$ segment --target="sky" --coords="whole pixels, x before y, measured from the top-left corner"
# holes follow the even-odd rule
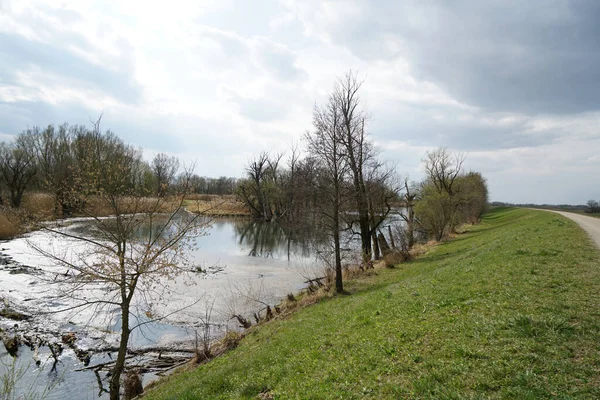
[[[293,144],[303,145],[303,134],[312,129],[312,109],[326,102],[336,80],[351,70],[364,80],[360,95],[361,105],[368,115],[367,130],[382,159],[395,166],[399,174],[416,181],[423,178],[422,160],[426,152],[441,147],[468,154],[465,169],[480,172],[487,179],[491,200],[518,203],[581,204],[600,197],[600,2],[593,0],[490,0],[486,1],[382,0],[176,0],[164,1],[132,0],[0,0],[0,140],[8,140],[29,127],[63,123],[88,124],[103,112],[102,125],[132,145],[143,148],[146,159],[161,151],[195,164],[198,175],[242,177],[248,160],[261,152],[289,152]]]

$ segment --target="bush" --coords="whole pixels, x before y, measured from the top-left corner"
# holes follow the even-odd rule
[[[50,220],[55,219],[55,199],[53,195],[42,193],[28,193],[24,198],[21,205],[21,209],[38,220]]]
[[[386,254],[383,259],[384,260],[384,264],[386,268],[393,268],[397,265],[407,261],[410,259],[410,254],[397,250],[393,250]]]
[[[16,214],[9,210],[0,210],[0,239],[5,240],[10,239],[22,232],[21,224],[20,219]]]

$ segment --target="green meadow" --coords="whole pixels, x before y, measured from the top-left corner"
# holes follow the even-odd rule
[[[554,213],[522,209],[498,208],[488,213],[479,225],[471,226],[452,240],[435,246],[416,260],[347,282],[348,294],[328,298],[283,318],[277,318],[251,331],[235,349],[197,368],[189,368],[164,379],[146,394],[146,399],[323,399],[404,398],[467,399],[507,398],[522,399],[558,398],[600,398],[600,252],[576,224]]]

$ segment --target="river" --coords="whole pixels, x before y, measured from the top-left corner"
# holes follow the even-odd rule
[[[152,303],[152,307],[168,317],[158,322],[148,323],[133,331],[129,346],[135,349],[152,347],[171,348],[169,355],[177,360],[189,358],[197,334],[203,335],[203,322],[210,313],[211,336],[215,337],[226,331],[239,329],[237,321],[230,319],[233,314],[251,315],[263,307],[263,303],[274,304],[288,294],[302,290],[308,278],[323,274],[316,259],[314,235],[290,234],[276,223],[258,223],[244,218],[219,218],[213,220],[206,234],[193,237],[187,255],[192,269],[211,270],[212,274],[190,273],[173,280],[164,281],[164,295],[150,300],[144,298],[144,304]],[[53,386],[46,399],[96,399],[106,397],[107,377],[105,371],[94,372],[93,366],[112,361],[113,352],[97,350],[117,346],[120,318],[114,309],[106,308],[55,313],[73,304],[71,299],[56,298],[61,287],[51,284],[54,277],[69,273],[31,248],[42,245],[55,251],[67,250],[79,244],[64,238],[57,238],[44,231],[36,231],[19,238],[1,243],[0,297],[5,306],[35,317],[24,322],[0,318],[0,327],[10,335],[14,332],[22,336],[42,338],[48,342],[61,343],[61,352],[56,363],[49,346],[40,346],[36,355],[28,346],[21,346],[12,371],[13,359],[0,344],[0,374],[21,376],[16,388],[20,395],[32,391],[37,393],[49,386]],[[63,221],[66,229],[79,233],[84,232],[89,222],[84,219]],[[150,353],[127,360],[129,364],[147,365],[149,358],[157,355]],[[155,317],[142,309],[141,304],[135,315],[141,323]],[[157,376],[150,367],[143,377],[145,384]],[[76,338],[76,346],[69,346],[64,338],[65,334]],[[100,294],[104,288],[98,287],[86,294],[92,297],[95,290]],[[39,366],[34,362],[34,357],[40,361]]]

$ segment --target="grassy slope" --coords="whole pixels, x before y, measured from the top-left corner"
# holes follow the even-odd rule
[[[394,270],[379,271],[376,276],[361,279],[349,285],[352,295],[333,298],[307,308],[284,320],[271,322],[249,335],[238,348],[202,367],[173,375],[146,397],[153,399],[257,398],[259,393],[268,391],[275,398],[323,399],[328,398],[531,398],[560,397],[600,398],[600,255],[583,232],[573,223],[557,215],[545,212],[516,209],[495,209],[478,225],[451,242],[440,245],[418,260]]]

